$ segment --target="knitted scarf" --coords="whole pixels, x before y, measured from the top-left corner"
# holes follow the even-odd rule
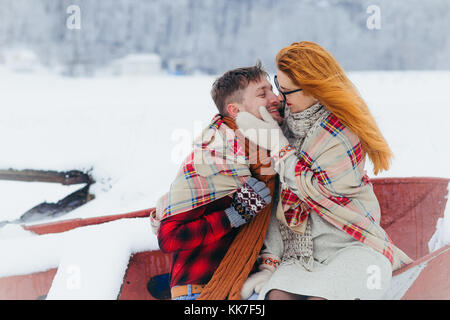
[[[240,300],[241,296],[240,292],[243,285],[253,267],[262,247],[268,226],[273,205],[273,201],[248,223],[244,225],[236,236],[234,240],[208,284],[205,286],[197,300]],[[272,170],[269,153],[250,143],[239,131],[233,119],[224,116],[223,120],[226,125],[235,131],[235,133],[241,142],[245,140],[245,152],[249,159],[251,175],[266,184],[271,191],[271,195],[273,200],[276,184],[276,173]]]
[[[302,112],[292,113],[286,108],[284,121],[282,127],[283,132],[291,144],[295,149],[298,156],[305,138],[309,132],[313,131],[315,128],[329,113],[320,102],[318,102]],[[281,260],[283,264],[298,262],[308,270],[312,270],[313,266],[313,245],[310,220],[308,218],[305,232],[302,234],[296,233],[287,226],[280,222],[280,230],[284,246],[284,251]],[[303,206],[307,212],[311,210],[304,202],[299,205]]]

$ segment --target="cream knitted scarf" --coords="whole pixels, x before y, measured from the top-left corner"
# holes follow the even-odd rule
[[[300,152],[303,143],[309,132],[313,132],[316,127],[329,115],[329,111],[319,102],[305,110],[297,113],[291,113],[287,107],[285,114],[285,118],[282,127],[283,132],[289,142],[296,150],[297,156]],[[308,218],[306,229],[302,235],[294,232],[287,226],[281,223],[279,224],[284,246],[284,251],[281,260],[283,264],[299,262],[307,270],[311,271],[313,267],[313,245],[310,220]]]

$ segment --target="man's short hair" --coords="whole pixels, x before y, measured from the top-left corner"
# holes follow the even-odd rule
[[[258,61],[256,65],[251,67],[238,68],[233,70],[228,71],[220,77],[216,79],[212,87],[211,94],[212,98],[218,109],[220,114],[227,115],[228,113],[226,109],[227,105],[231,103],[243,103],[243,92],[251,81],[259,81],[262,77],[268,78],[268,73],[264,70],[260,61]]]

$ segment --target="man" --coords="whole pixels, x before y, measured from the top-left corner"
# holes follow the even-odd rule
[[[272,86],[267,79],[267,74],[259,64],[254,67],[237,69],[226,72],[223,76],[216,80],[212,89],[211,94],[220,114],[230,116],[235,119],[239,112],[245,111],[250,113],[260,119],[259,106],[265,106],[275,120],[280,124],[283,120],[279,113],[280,101],[278,97],[272,92]]]
[[[198,157],[204,158],[205,150],[214,149],[207,156],[217,159],[218,149],[213,148],[214,143],[224,137],[219,131],[224,127],[222,120],[223,116],[234,119],[239,112],[247,111],[260,119],[259,106],[265,106],[275,120],[282,122],[278,109],[280,104],[278,98],[273,92],[266,73],[259,62],[256,66],[228,71],[214,82],[211,94],[221,116],[216,116],[211,125],[206,130],[207,139],[199,142],[198,147],[184,163],[168,194],[158,200],[156,217],[152,223],[158,227],[157,232],[160,249],[166,253],[174,253],[170,273],[170,284],[173,299],[182,300],[194,300],[199,296],[205,286],[211,279],[241,227],[249,222],[271,202],[270,190],[266,187],[265,183],[250,176],[248,160],[225,165],[219,164],[210,172],[211,165],[203,166],[195,162]],[[236,140],[229,141],[224,138],[227,155],[237,159],[246,157],[241,147],[236,148]],[[212,184],[213,191],[209,190]],[[211,139],[213,134],[216,139]],[[227,190],[224,185],[229,186]]]

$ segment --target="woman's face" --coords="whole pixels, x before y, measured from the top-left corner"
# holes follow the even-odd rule
[[[286,105],[290,110],[291,113],[295,113],[300,112],[305,110],[317,102],[318,100],[311,96],[306,95],[303,90],[289,94],[285,95],[286,99]],[[287,75],[287,74],[277,69],[277,79],[281,90],[284,92],[292,91],[300,88],[299,86],[295,85]],[[283,95],[279,92],[278,97],[280,101],[283,101],[284,99]]]

